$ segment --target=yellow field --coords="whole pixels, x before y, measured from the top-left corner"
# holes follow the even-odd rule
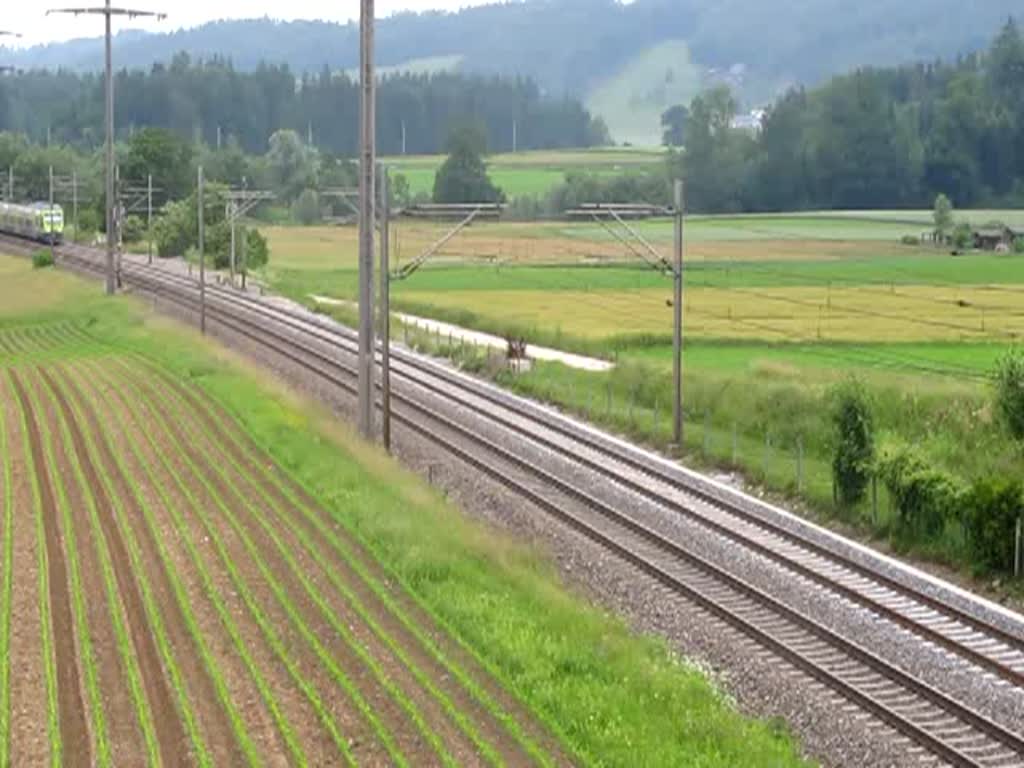
[[[892,289],[875,287],[827,288],[822,287],[756,288],[701,288],[688,291],[686,298],[686,333],[690,337],[778,340],[887,342],[960,341],[1007,341],[1024,336],[1024,288],[997,291],[983,286],[959,288],[908,286]],[[599,339],[620,334],[672,334],[671,286],[665,288],[622,291],[472,291],[406,292],[402,298],[446,309],[463,309],[496,322],[556,330],[579,338]]]
[[[26,258],[0,255],[0,322],[8,318],[25,316],[51,308],[57,304],[65,304],[69,310],[78,302],[100,294],[90,284],[54,269],[31,270],[26,268],[28,263]]]
[[[434,260],[465,263],[572,264],[603,262],[637,262],[638,258],[622,244],[608,237],[590,236],[594,226],[585,225],[575,228],[567,224],[502,223],[475,225],[463,231],[440,251]],[[714,261],[825,261],[858,256],[877,256],[905,252],[899,245],[872,240],[788,239],[769,236],[762,240],[700,240],[687,243],[686,257],[689,262]],[[354,269],[357,265],[358,244],[356,227],[268,227],[261,230],[271,246],[271,269],[315,270]],[[411,260],[446,233],[451,224],[434,224],[417,221],[403,221],[393,228],[392,260],[396,265]],[[665,243],[656,244],[666,258],[671,258],[671,246]]]

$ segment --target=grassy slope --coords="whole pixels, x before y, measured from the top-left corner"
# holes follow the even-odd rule
[[[614,139],[619,142],[643,145],[659,144],[661,138],[660,117],[667,108],[676,104],[689,104],[702,87],[700,70],[691,62],[689,49],[685,41],[669,39],[637,54],[620,72],[594,88],[585,100],[590,111],[604,118]]]
[[[30,298],[18,308],[39,320],[55,315],[90,323],[93,336],[153,356],[171,372],[186,378],[231,409],[259,443],[320,499],[342,525],[354,532],[380,560],[462,639],[588,763],[608,765],[779,766],[799,764],[791,740],[768,725],[741,719],[699,673],[672,655],[660,641],[633,637],[621,623],[585,605],[560,586],[551,564],[534,553],[465,519],[421,482],[366,445],[317,408],[296,400],[269,379],[168,321],[147,317],[134,301],[99,299],[99,288],[52,271],[31,273],[23,263],[0,258],[3,294],[11,284]],[[23,319],[0,300],[0,323],[21,323]]]

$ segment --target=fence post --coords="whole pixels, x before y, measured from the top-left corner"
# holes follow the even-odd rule
[[[872,521],[877,527],[878,521],[878,490],[877,475],[872,474]]]
[[[798,493],[803,493],[804,487],[804,466],[803,468],[804,452],[802,436],[801,434],[797,439],[797,487]]]
[[[1016,524],[1015,551],[1015,563],[1014,574],[1016,578],[1020,578],[1024,572],[1024,539],[1024,518],[1019,517]]]

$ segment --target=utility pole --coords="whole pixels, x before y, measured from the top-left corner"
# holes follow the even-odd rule
[[[201,333],[205,334],[206,330],[205,276],[204,221],[204,184],[203,169],[200,164],[197,173],[198,181],[197,192],[198,236],[198,248],[200,264],[200,325]]]
[[[406,121],[403,119],[401,122],[401,135],[402,139],[401,148],[401,153],[404,157],[407,153],[407,134]]]
[[[361,0],[360,33],[360,74],[361,96],[359,253],[359,306],[360,314],[359,337],[358,393],[359,427],[364,438],[372,440],[374,428],[374,366],[375,359],[373,296],[376,155],[375,148],[375,83],[374,60],[374,0]]]
[[[153,181],[152,174],[148,174],[147,179],[147,237],[148,263],[152,265],[153,253],[152,230],[152,216],[153,208],[152,204],[153,190]]]
[[[381,435],[384,448],[389,454],[391,450],[391,396],[390,373],[390,273],[389,259],[390,237],[390,207],[388,169],[381,165],[379,181],[380,209],[379,213],[381,246],[380,244],[379,306],[380,328],[382,356],[381,369],[382,409]]]
[[[684,287],[683,261],[684,239],[684,185],[682,180],[676,180],[674,187],[675,224],[674,241],[675,254],[673,307],[674,321],[673,350],[673,383],[674,387],[673,408],[673,441],[677,447],[682,448],[684,436],[683,397],[683,348],[684,314],[683,309]]]
[[[518,149],[518,121],[513,119],[512,144],[512,149],[513,153],[516,153]]]
[[[10,166],[8,170],[8,202],[14,203],[14,171],[13,166]]]
[[[50,233],[49,231],[50,251],[51,260],[55,260],[55,255],[54,250],[56,234],[54,230],[54,182],[53,165],[49,166],[49,212],[48,210]]]
[[[78,219],[78,194],[77,171],[72,171],[72,197],[73,213],[74,235],[74,241],[77,242],[79,234]]]
[[[114,238],[114,103],[112,61],[112,16],[125,16],[131,19],[139,17],[154,17],[160,20],[166,18],[166,14],[130,9],[111,7],[111,0],[105,0],[104,6],[54,9],[47,11],[47,15],[53,14],[90,15],[103,15],[105,19],[105,109],[106,137],[105,155],[106,167],[106,218],[107,238],[106,261],[106,291],[108,295],[113,294],[116,289],[114,250],[115,243]]]
[[[216,139],[216,146],[218,151],[222,148],[222,129],[220,124],[218,122],[217,126]]]

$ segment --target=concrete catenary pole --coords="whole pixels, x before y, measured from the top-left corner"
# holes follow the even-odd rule
[[[123,8],[111,8],[111,0],[105,0],[105,6],[55,9],[47,11],[47,15],[53,14],[90,15],[103,15],[105,19],[105,122],[106,133],[105,154],[106,180],[106,215],[105,220],[107,231],[106,270],[106,293],[113,294],[116,289],[116,283],[114,249],[115,245],[114,220],[114,103],[112,61],[112,17],[116,15],[130,18],[145,17],[166,18],[165,14],[154,12]]]
[[[198,251],[200,266],[200,325],[201,333],[205,334],[206,330],[205,275],[205,245],[204,240],[205,236],[204,225],[204,183],[203,168],[199,165],[197,173],[197,207],[198,229]]]
[[[382,443],[386,451],[391,452],[391,394],[390,371],[390,270],[389,259],[390,237],[390,207],[388,169],[381,165],[379,181],[380,213],[380,273],[378,278],[380,295],[379,302],[379,329],[381,337],[382,356],[381,361],[381,384],[382,398],[381,433]]]
[[[360,197],[359,236],[359,305],[360,313],[359,336],[358,395],[359,427],[364,437],[371,440],[374,429],[374,359],[375,353],[374,334],[373,289],[375,208],[375,83],[374,60],[374,0],[361,0],[360,31],[361,35],[360,56],[361,112],[359,193]]]
[[[110,0],[106,0],[105,5],[105,169],[105,190],[106,260],[106,293],[111,296],[116,290],[114,247],[115,249],[114,216],[114,102],[112,64],[112,17]]]
[[[673,440],[676,446],[682,449],[684,436],[683,397],[683,371],[684,295],[684,186],[682,180],[676,180],[674,187],[675,227],[674,247],[675,252],[673,306],[674,322],[673,345]]]
[[[78,199],[78,186],[77,171],[72,171],[72,198],[73,214],[74,236],[74,241],[77,242],[79,235]]]
[[[49,225],[50,229],[49,233],[50,251],[51,261],[55,258],[54,250],[56,234],[54,230],[53,216],[54,210],[54,178],[52,164],[49,168]]]
[[[148,251],[147,256],[148,263],[152,265],[153,253],[152,230],[153,198],[153,181],[152,174],[148,174],[147,179],[147,247]]]

